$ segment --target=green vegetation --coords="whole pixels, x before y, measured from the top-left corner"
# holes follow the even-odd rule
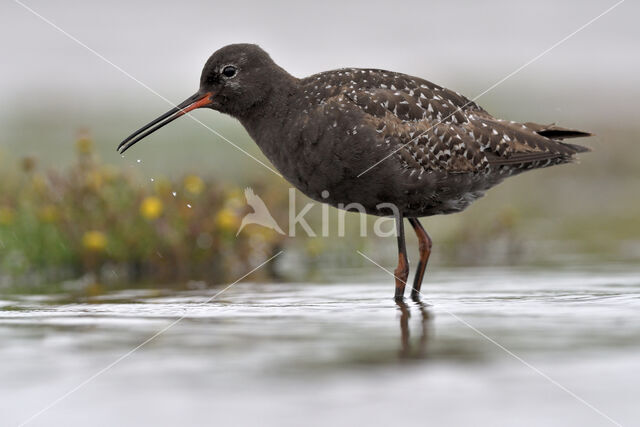
[[[156,178],[144,185],[141,179],[99,161],[93,151],[93,143],[88,137],[80,137],[76,143],[76,163],[66,169],[39,172],[35,157],[26,157],[14,168],[3,165],[0,180],[0,274],[5,284],[26,282],[32,285],[89,275],[95,283],[149,280],[155,283],[208,279],[218,281],[233,280],[276,252],[283,237],[263,227],[235,236],[242,218],[248,209],[241,189],[189,174],[176,179]],[[255,187],[268,204],[279,205],[282,191],[270,191],[256,182]],[[269,268],[260,271],[263,278],[271,273]]]
[[[235,237],[241,219],[250,211],[242,190],[248,185],[263,199],[281,227],[288,232],[288,183],[198,126],[168,129],[139,151],[143,162],[115,155],[116,136],[111,129],[98,132],[94,140],[82,136],[74,143],[53,134],[46,136],[27,133],[21,138],[12,135],[0,153],[0,288],[5,292],[50,292],[59,289],[60,282],[81,278],[78,288],[93,293],[125,286],[187,286],[192,281],[204,281],[208,284],[232,282],[281,249],[285,249],[287,259],[254,273],[250,280],[268,280],[285,271],[292,280],[326,278],[342,268],[371,267],[355,250],[359,249],[382,264],[394,268],[396,253],[394,237],[376,238],[371,231],[375,218],[367,217],[368,237],[360,237],[359,215],[348,213],[346,220],[346,238],[337,237],[338,210],[329,208],[329,237],[320,236],[322,208],[315,206],[305,217],[319,236],[309,238],[298,226],[295,239],[252,224]],[[601,136],[582,141],[595,150],[580,157],[580,163],[526,173],[500,184],[462,214],[425,218],[423,222],[435,242],[430,265],[564,265],[640,261],[640,180],[638,132],[595,125],[581,126]],[[265,159],[238,124],[219,117],[221,133],[257,158]],[[309,200],[297,192],[297,213]],[[415,240],[409,232],[410,257],[415,261]]]

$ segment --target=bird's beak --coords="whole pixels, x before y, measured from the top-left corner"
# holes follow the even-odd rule
[[[203,94],[197,93],[187,99],[169,111],[136,131],[120,143],[117,150],[122,154],[136,143],[152,133],[166,125],[181,116],[195,109],[210,106],[212,101],[213,93],[209,92]]]

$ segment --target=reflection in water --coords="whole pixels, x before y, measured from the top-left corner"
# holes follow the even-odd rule
[[[417,349],[413,355],[411,349],[409,322],[411,314],[411,309],[403,300],[395,300],[401,314],[400,319],[401,341],[400,358],[405,359],[414,358],[419,359],[426,358],[427,352],[427,344],[429,337],[429,329],[433,322],[433,315],[421,301],[416,301],[415,304],[421,315],[421,332],[418,344]]]
[[[238,283],[216,300],[204,305],[219,289],[206,289],[183,292],[127,290],[79,300],[73,295],[0,295],[0,425],[16,425],[183,316],[183,320],[52,408],[39,419],[42,425],[83,426],[98,413],[101,425],[136,426],[177,424],[187,416],[189,424],[210,425],[213,414],[220,425],[296,426],[301,425],[425,425],[425,413],[432,425],[510,425],[516,419],[527,425],[604,425],[598,415],[447,313],[453,313],[597,407],[623,425],[640,425],[637,410],[640,364],[640,272],[636,269],[614,273],[601,267],[578,273],[538,270],[534,273],[468,270],[443,272],[444,279],[429,282],[429,299],[435,306],[390,302],[387,281],[353,284],[266,284]]]

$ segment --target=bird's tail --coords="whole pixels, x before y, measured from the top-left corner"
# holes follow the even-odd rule
[[[565,128],[558,126],[553,123],[548,125],[543,125],[535,123],[526,123],[527,126],[532,129],[538,134],[544,137],[558,141],[564,146],[569,148],[576,153],[588,152],[592,150],[587,147],[580,145],[563,142],[564,139],[594,136],[592,133],[573,129]]]
[[[590,148],[580,145],[563,142],[562,143],[562,144],[572,149],[577,153],[589,152],[592,151]]]
[[[565,128],[558,126],[553,123],[548,125],[544,125],[533,123],[525,123],[526,126],[533,130],[540,135],[551,139],[555,139],[560,140],[570,138],[586,137],[593,136],[593,134],[589,132],[581,131],[573,129]]]

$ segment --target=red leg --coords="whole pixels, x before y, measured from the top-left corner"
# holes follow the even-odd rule
[[[404,298],[404,292],[409,273],[409,267],[406,249],[404,230],[403,218],[402,214],[398,217],[396,217],[397,235],[398,243],[398,266],[394,272],[395,278],[395,300],[401,300]]]
[[[416,272],[413,286],[411,294],[411,298],[415,301],[420,301],[420,291],[424,275],[432,247],[432,241],[431,239],[417,218],[409,218],[410,223],[414,229],[419,241],[419,246],[420,260]]]

